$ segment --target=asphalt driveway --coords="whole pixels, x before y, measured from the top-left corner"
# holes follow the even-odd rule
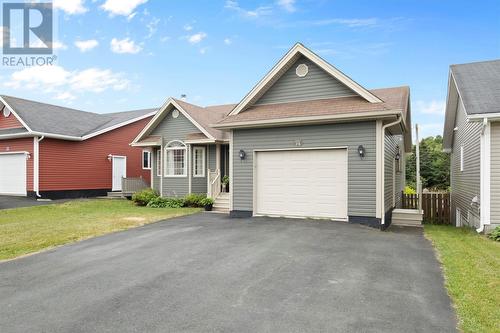
[[[371,228],[339,222],[260,218],[250,219],[230,219],[223,215],[204,213],[178,218],[92,239],[13,261],[0,263],[0,332],[285,332],[455,332],[455,317],[444,287],[440,268],[429,242],[422,236],[422,232],[403,229],[381,232]]]
[[[34,198],[15,196],[0,196],[0,210],[3,209],[26,207],[36,206],[62,202],[64,200],[50,201],[38,201]]]

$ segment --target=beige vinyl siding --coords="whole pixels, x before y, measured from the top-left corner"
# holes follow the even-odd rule
[[[308,59],[302,56],[275,82],[273,86],[258,99],[255,104],[270,104],[309,100],[351,96],[357,95],[341,82],[327,73]],[[296,67],[300,64],[306,64],[308,67],[308,74],[304,77],[300,77],[296,75]]]
[[[500,225],[500,123],[495,122],[491,124],[491,189],[490,187],[491,195],[491,213],[490,218],[491,224]]]
[[[398,145],[400,151],[401,159],[403,154],[401,151],[401,147],[403,147],[402,135],[391,135],[390,133],[386,133],[385,137],[384,172],[384,192],[385,212],[386,212],[393,208],[397,208],[401,207],[401,193],[404,187],[403,172],[398,172],[396,163],[394,163]],[[393,205],[393,197],[395,194],[395,205]],[[395,182],[393,182],[393,178],[395,175]],[[395,193],[394,190],[394,184],[395,186]],[[401,164],[403,166],[402,161]]]
[[[200,130],[194,125],[193,125],[181,112],[177,118],[173,118],[170,111],[157,127],[153,131],[150,135],[157,136],[162,136],[163,147],[171,141],[176,140],[185,141],[188,134],[193,133],[200,133]],[[163,196],[183,196],[187,194],[189,190],[189,179],[188,181],[189,171],[187,177],[163,177]]]
[[[480,222],[479,205],[471,205],[472,200],[476,195],[480,200],[480,142],[481,128],[482,124],[478,122],[467,122],[465,111],[461,102],[459,102],[457,111],[455,127],[458,127],[454,134],[451,161],[451,184],[452,192],[451,194],[452,208],[451,212],[453,221],[456,221],[455,211],[458,207],[461,212],[461,220],[463,225],[467,225],[479,227]],[[460,171],[460,150],[463,145],[464,155],[464,166],[463,171]]]
[[[272,149],[334,147],[348,147],[348,216],[375,217],[376,213],[376,132],[375,121],[366,122],[309,126],[256,129],[234,130],[233,135],[233,210],[253,211],[253,164],[254,150],[265,149]],[[358,154],[357,149],[359,145],[364,145],[366,152],[365,158],[361,159]],[[239,159],[239,150],[244,150],[247,157],[243,160]],[[297,141],[301,143],[300,147],[296,146]]]

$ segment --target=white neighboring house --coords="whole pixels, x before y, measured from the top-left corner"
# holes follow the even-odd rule
[[[444,133],[444,150],[451,154],[451,213],[457,227],[466,225],[475,227],[478,232],[488,231],[500,225],[500,60],[488,61],[455,65],[450,66]]]

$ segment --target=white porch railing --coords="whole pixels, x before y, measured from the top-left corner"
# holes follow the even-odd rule
[[[207,188],[207,197],[215,199],[219,196],[221,189],[221,182],[220,171],[221,170],[217,169],[213,171],[209,169],[208,170],[208,174],[207,181],[208,181]]]

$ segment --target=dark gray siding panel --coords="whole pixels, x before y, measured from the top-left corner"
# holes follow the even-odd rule
[[[209,145],[208,148],[208,168],[211,170],[215,170],[216,168],[216,145]]]
[[[178,118],[172,118],[171,113],[168,113],[163,120],[152,133],[151,135],[162,135],[163,145],[166,145],[169,141],[176,140],[185,141],[188,134],[193,133],[200,133],[199,129],[195,126],[185,117],[181,114],[179,114]],[[189,188],[188,176],[184,177],[163,177],[163,196],[185,196],[188,192]]]
[[[207,170],[205,170],[205,176],[206,177],[196,177],[192,176],[191,192],[194,193],[199,193],[206,194],[207,192]],[[207,146],[202,146],[205,147],[205,169],[207,168],[209,150]],[[192,150],[191,154],[192,156],[192,161],[194,161],[194,155],[193,153],[196,146],[192,146]],[[191,169],[191,174],[193,174],[193,172]]]
[[[152,188],[158,192],[159,194],[160,190],[160,178],[162,177],[157,176],[157,157],[159,150],[159,148],[154,148],[152,152],[152,167],[151,171],[153,176],[153,184]]]
[[[491,197],[490,201],[491,203],[491,213],[490,218],[492,224],[500,224],[500,123],[492,123],[491,128],[491,189],[490,187]]]
[[[348,201],[348,215],[353,216],[375,217],[376,213],[376,129],[375,122],[363,122],[359,123],[336,124],[265,129],[234,130],[233,139],[234,146],[233,153],[233,209],[239,211],[253,211],[253,151],[260,149],[271,149],[296,148],[296,141],[300,140],[302,144],[301,148],[328,147],[348,147],[348,190],[349,194]],[[366,150],[366,156],[362,160],[356,151],[359,145],[363,145]],[[245,160],[240,160],[238,154],[241,148],[247,153]]]
[[[284,73],[282,77],[277,80],[274,84],[255,104],[269,104],[308,100],[340,97],[357,95],[352,90],[317,66],[305,57],[301,57]],[[308,74],[304,77],[298,77],[296,74],[296,67],[302,63],[307,65],[309,70]]]
[[[385,210],[386,212],[393,208],[399,208],[401,204],[401,194],[404,184],[403,173],[397,171],[395,158],[398,145],[401,149],[403,145],[401,135],[391,135],[387,132],[385,136],[384,175],[384,194]],[[393,207],[393,195],[395,195],[395,204]],[[395,193],[394,190],[394,185],[395,187]]]
[[[465,112],[460,101],[457,113],[455,126],[458,128],[454,135],[453,146],[451,158],[451,185],[452,191],[451,195],[452,207],[452,217],[455,222],[456,208],[460,208],[462,224],[479,227],[480,220],[479,209],[478,205],[471,205],[472,199],[476,196],[480,199],[480,144],[481,124],[478,122],[467,122]],[[464,170],[460,172],[460,147],[464,146]]]

